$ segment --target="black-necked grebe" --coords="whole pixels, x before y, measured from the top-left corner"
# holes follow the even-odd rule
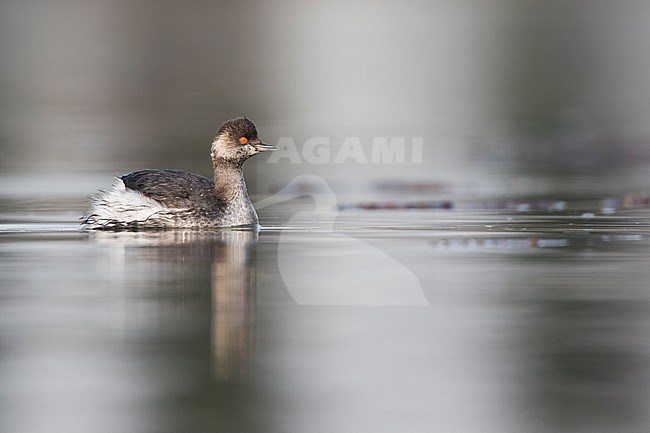
[[[245,160],[260,152],[277,150],[277,147],[260,142],[255,125],[247,118],[241,117],[227,121],[220,127],[212,144],[211,153],[214,170],[214,180],[195,174],[174,170],[144,170],[133,172],[117,178],[112,190],[102,191],[93,198],[88,214],[81,218],[84,229],[97,230],[152,229],[169,228],[207,228],[252,225],[258,224],[258,217],[248,195],[242,169]]]

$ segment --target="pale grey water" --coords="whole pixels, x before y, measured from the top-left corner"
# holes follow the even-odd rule
[[[449,432],[640,432],[650,426],[650,287],[650,210],[620,211],[609,217],[568,210],[563,213],[447,210],[331,211],[329,218],[315,213],[312,200],[289,200],[260,210],[262,231],[81,233],[69,212],[52,212],[55,206],[75,205],[65,200],[40,204],[30,217],[16,202],[4,203],[0,229],[0,430],[8,432],[359,432]]]
[[[647,1],[445,0],[419,1],[281,2],[52,0],[47,2],[0,1],[0,433],[323,432],[636,433],[650,431],[650,206],[650,101],[650,5]],[[254,120],[264,141],[284,146],[277,159],[259,155],[246,164],[246,178],[264,227],[259,233],[242,231],[87,234],[77,230],[89,194],[110,187],[112,176],[143,168],[174,168],[210,175],[209,145],[222,121],[242,114]],[[403,160],[393,153],[372,156],[379,143],[405,143]],[[417,142],[422,143],[421,160],[413,159]]]

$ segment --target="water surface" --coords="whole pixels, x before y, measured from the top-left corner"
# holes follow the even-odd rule
[[[294,199],[259,209],[265,227],[259,231],[84,233],[78,230],[74,209],[61,212],[67,202],[37,202],[32,212],[9,199],[0,219],[0,430],[5,431],[253,432],[460,431],[503,432],[538,431],[589,432],[642,432],[649,424],[650,363],[647,340],[650,329],[650,268],[650,213],[644,209],[621,210],[609,215],[568,209],[562,212],[520,212],[504,210],[317,210],[319,199]]]

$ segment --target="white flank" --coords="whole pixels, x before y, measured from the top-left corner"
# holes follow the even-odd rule
[[[186,209],[171,209],[137,191],[126,188],[123,182],[120,178],[116,178],[112,189],[108,191],[103,191],[92,199],[92,204],[86,224],[90,228],[96,228],[107,227],[115,225],[143,223],[147,221],[154,222],[158,220],[169,219],[175,213]]]

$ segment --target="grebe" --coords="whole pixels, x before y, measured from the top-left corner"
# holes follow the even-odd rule
[[[211,154],[214,170],[214,179],[178,170],[143,170],[130,173],[117,178],[111,190],[101,192],[92,198],[92,204],[87,214],[82,217],[82,228],[90,230],[123,230],[181,228],[209,228],[254,225],[258,225],[258,217],[248,195],[242,169],[245,161],[252,156],[261,152],[277,150],[277,147],[260,142],[255,124],[244,116],[226,121],[221,125],[212,144]]]

